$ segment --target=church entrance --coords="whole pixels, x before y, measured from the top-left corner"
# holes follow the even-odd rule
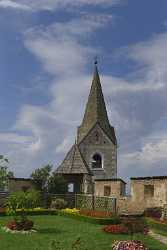
[[[67,192],[71,194],[76,193],[82,193],[82,187],[83,179],[83,175],[81,174],[64,174],[63,176],[65,179],[67,183]]]

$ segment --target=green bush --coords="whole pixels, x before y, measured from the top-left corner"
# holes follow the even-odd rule
[[[106,225],[113,224],[119,224],[120,222],[120,221],[119,217],[114,216],[109,218],[99,218],[87,216],[78,214],[66,213],[60,210],[58,213],[60,215],[67,217],[76,219],[76,220],[88,222],[94,224]]]
[[[51,207],[53,209],[64,209],[67,205],[67,201],[63,200],[65,199],[57,198],[59,199],[52,200],[50,208]]]
[[[135,233],[141,233],[145,232],[146,227],[147,229],[147,224],[145,220],[142,218],[137,218],[132,217],[128,218],[124,218],[122,219],[122,223],[128,228],[128,232],[132,234]]]
[[[38,210],[27,210],[26,213],[27,216],[31,216],[42,215],[57,215],[58,213],[58,211],[54,209],[55,210],[45,209],[42,209]],[[3,211],[4,212],[0,212],[0,216],[6,216],[8,215],[7,212]],[[22,211],[16,211],[16,216],[20,216],[21,212]]]
[[[8,197],[7,202],[7,213],[8,215],[12,215],[14,218],[14,220],[18,220],[25,221],[27,218],[27,209],[31,209],[37,207],[39,203],[40,199],[40,197],[39,192],[35,191],[28,191],[26,192],[21,191],[13,193]],[[17,212],[19,209],[19,214]],[[19,219],[18,216],[18,214],[19,215]]]

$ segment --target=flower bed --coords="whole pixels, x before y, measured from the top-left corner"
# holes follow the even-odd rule
[[[71,208],[67,208],[65,209],[59,210],[58,214],[62,216],[64,216],[76,219],[77,220],[88,222],[95,224],[107,225],[110,224],[118,224],[120,223],[120,219],[119,218],[114,216],[112,217],[101,218],[89,216],[81,214],[80,214],[79,210],[75,209],[76,208],[70,209]]]
[[[75,208],[71,209],[72,208],[64,208],[66,209],[62,209],[61,211],[68,214],[75,214],[73,215],[78,214],[79,214],[79,210]]]
[[[162,208],[156,207],[154,208],[147,208],[144,213],[145,216],[148,217],[160,219],[162,215]]]
[[[128,228],[123,225],[119,224],[117,225],[108,225],[103,228],[103,231],[108,233],[117,234],[123,234],[128,233]]]
[[[148,248],[144,246],[144,244],[140,241],[133,240],[131,241],[118,241],[114,242],[113,246],[112,244],[112,249],[115,250],[149,250]]]
[[[7,223],[6,227],[11,230],[15,230],[20,231],[25,230],[23,231],[28,231],[32,229],[34,224],[33,221],[26,219],[28,220],[22,221],[18,221],[14,220]]]
[[[92,217],[101,218],[108,218],[112,216],[112,213],[108,211],[101,211],[91,210],[87,210],[83,209],[85,210],[81,210],[80,209],[79,214],[88,216]]]
[[[37,232],[37,231],[33,229],[29,230],[12,230],[7,227],[1,227],[1,229],[7,233],[18,234],[18,233],[21,234],[30,234],[36,232]]]

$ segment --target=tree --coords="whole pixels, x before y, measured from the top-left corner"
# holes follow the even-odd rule
[[[7,188],[8,180],[8,178],[13,177],[14,177],[14,175],[12,171],[8,171],[8,167],[5,165],[9,163],[8,159],[6,158],[2,155],[0,155],[0,190],[3,191]]]
[[[49,193],[58,194],[63,194],[67,192],[67,185],[66,180],[62,177],[64,176],[58,175],[54,172],[53,172],[48,181],[48,191]]]
[[[36,169],[31,175],[31,177],[39,190],[43,191],[47,191],[48,183],[49,178],[51,170],[52,170],[52,165],[49,165],[49,164],[41,168]]]

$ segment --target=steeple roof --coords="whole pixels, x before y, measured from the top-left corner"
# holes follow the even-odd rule
[[[56,170],[56,173],[65,174],[91,174],[91,173],[86,163],[82,157],[82,156],[79,149],[78,145],[75,143],[71,148],[69,152],[67,154],[64,160],[61,164]]]
[[[97,123],[99,123],[100,127],[104,130],[113,141],[115,143],[116,143],[116,139],[115,135],[114,128],[110,125],[108,117],[105,103],[99,76],[98,69],[96,63],[95,64],[95,68],[93,77],[92,84],[85,111],[84,117],[81,125],[78,129],[78,142],[80,142],[88,133],[93,126]]]

